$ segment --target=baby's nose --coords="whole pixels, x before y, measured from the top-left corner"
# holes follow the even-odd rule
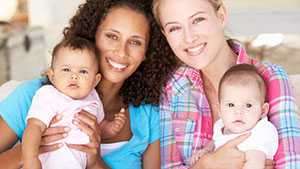
[[[71,78],[74,79],[78,79],[79,77],[76,73],[72,73]]]

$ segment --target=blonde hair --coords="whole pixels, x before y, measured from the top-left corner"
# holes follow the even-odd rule
[[[160,2],[163,0],[153,0],[152,7],[152,11],[155,19],[160,27],[161,28],[162,28],[161,23],[159,17],[160,15],[159,10]],[[216,10],[214,11],[218,11],[221,6],[223,6],[223,1],[221,0],[207,0],[213,7]]]

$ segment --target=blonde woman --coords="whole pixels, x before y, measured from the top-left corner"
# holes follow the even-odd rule
[[[189,160],[193,153],[203,148],[207,143],[211,141],[213,133],[213,124],[219,119],[218,110],[218,85],[223,73],[233,65],[243,63],[251,64],[255,66],[265,81],[267,88],[267,94],[266,99],[270,104],[270,110],[268,114],[268,118],[275,126],[279,134],[279,147],[274,159],[274,163],[270,162],[266,163],[266,168],[284,168],[295,169],[300,166],[300,124],[295,102],[287,77],[287,75],[281,67],[270,63],[262,63],[248,56],[245,50],[239,43],[227,39],[224,34],[224,29],[228,20],[228,15],[226,9],[221,0],[153,0],[153,11],[157,21],[170,46],[177,57],[182,63],[180,67],[175,69],[164,90],[160,106],[161,128],[161,148],[162,168],[188,168],[215,169],[219,168],[226,169],[239,169],[243,167],[245,160],[245,155],[235,147],[248,138],[247,134],[230,141],[213,152],[202,157],[192,166],[189,165]]]

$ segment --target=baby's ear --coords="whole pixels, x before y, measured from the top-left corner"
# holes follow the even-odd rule
[[[101,74],[99,73],[97,73],[95,77],[95,78],[94,89],[100,81],[101,79]]]
[[[264,103],[262,107],[262,113],[261,117],[266,117],[269,111],[269,104],[268,103]]]
[[[54,72],[52,68],[48,68],[48,71],[47,69],[46,74],[49,80],[53,85],[54,83]]]

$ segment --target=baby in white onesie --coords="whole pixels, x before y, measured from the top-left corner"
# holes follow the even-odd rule
[[[265,84],[263,78],[258,74],[256,69],[254,66],[246,64],[240,64],[232,67],[223,75],[219,85],[219,113],[220,119],[215,122],[213,136],[214,146],[208,146],[192,155],[191,162],[192,166],[201,156],[210,151],[211,148],[217,149],[228,141],[240,135],[250,132],[252,134],[245,141],[238,145],[238,150],[245,152],[246,161],[244,165],[243,169],[263,169],[265,166],[265,159],[273,159],[278,147],[278,134],[276,129],[271,122],[269,122],[266,115],[267,115],[270,106],[265,102],[266,90]]]
[[[86,169],[87,159],[86,153],[68,148],[67,144],[85,144],[89,143],[89,137],[75,126],[72,122],[75,114],[83,110],[88,112],[96,116],[98,122],[102,121],[104,117],[103,107],[95,88],[101,78],[99,71],[99,63],[97,51],[93,43],[83,38],[75,37],[74,38],[66,39],[57,44],[53,51],[53,56],[51,66],[47,74],[50,84],[42,86],[36,93],[33,99],[32,104],[29,110],[27,118],[27,126],[23,135],[22,150],[22,156],[24,164],[23,169]],[[60,149],[39,155],[39,147],[41,143],[42,134],[49,125],[53,117],[58,114],[63,114],[63,119],[54,125],[60,126],[67,126],[71,129],[66,138],[60,141],[63,145]],[[124,125],[125,121],[125,116],[120,115],[112,121],[106,121],[105,125],[101,125],[101,130],[103,130],[107,137],[112,136],[120,131]]]

